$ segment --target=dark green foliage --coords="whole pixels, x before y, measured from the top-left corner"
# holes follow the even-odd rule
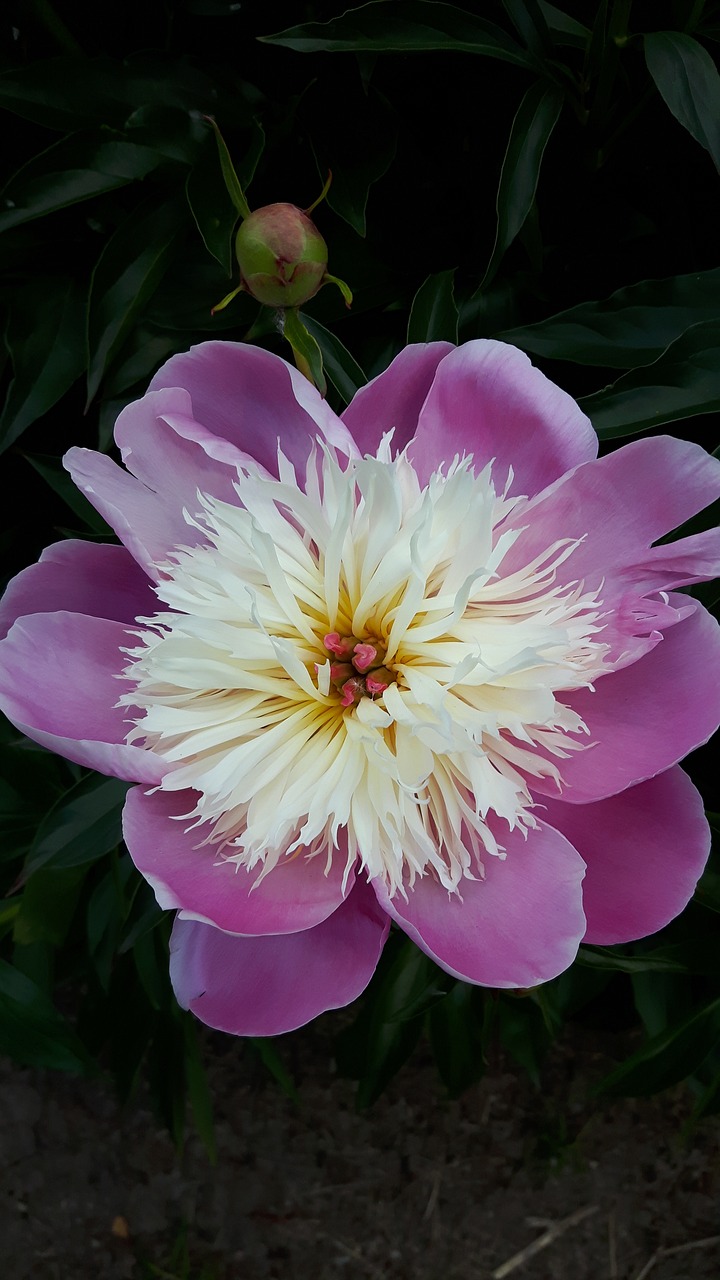
[[[42,17],[52,6],[22,6],[18,40],[0,50],[0,97],[6,165],[0,215],[0,285],[5,341],[0,439],[6,482],[4,510],[21,513],[2,540],[5,578],[36,558],[43,546],[66,535],[107,539],[111,531],[67,479],[60,457],[74,443],[110,450],[113,419],[169,355],[214,336],[253,342],[286,354],[276,317],[242,294],[215,316],[210,311],[238,282],[232,238],[243,205],[226,183],[229,156],[250,209],[281,200],[308,208],[332,169],[333,185],[313,216],[329,247],[330,270],[350,283],[353,309],[327,286],[289,320],[290,334],[338,410],[408,342],[498,337],[526,349],[555,380],[581,399],[604,444],[668,423],[673,432],[716,447],[720,404],[717,247],[720,96],[716,5],[585,3],[562,7],[536,0],[497,0],[485,6],[418,0],[360,5],[260,6],[185,0],[113,0],[100,7],[73,0],[54,24]],[[174,1002],[168,979],[169,921],[123,851],[119,819],[126,787],[55,759],[4,726],[0,741],[0,1050],[25,1063],[83,1072],[109,1068],[123,1097],[144,1076],[172,1133],[181,1140],[187,1099],[205,1143],[213,1149],[211,1110],[196,1025]],[[689,1077],[699,1118],[720,1108],[720,864],[712,860],[688,912],[660,935],[625,947],[583,947],[569,972],[535,992],[512,994],[473,990],[443,973],[403,935],[393,932],[375,977],[337,1043],[338,1067],[357,1081],[360,1105],[371,1104],[424,1038],[451,1095],[479,1080],[491,1055],[506,1052],[539,1083],[544,1055],[567,1021],[639,1032],[644,1040],[598,1086],[604,1094],[654,1092]],[[294,1097],[294,1083],[272,1041],[248,1046],[279,1086]],[[701,750],[687,766],[713,807],[711,755]],[[712,508],[682,530],[695,533],[718,519]],[[717,587],[693,592],[717,608]],[[217,147],[211,119],[229,152]]]

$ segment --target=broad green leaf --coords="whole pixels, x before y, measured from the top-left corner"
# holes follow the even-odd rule
[[[692,1074],[708,1056],[715,1046],[720,1036],[720,999],[719,997],[680,1023],[674,1025],[651,1039],[599,1083],[598,1092],[633,1096],[645,1096],[669,1087]]]
[[[50,455],[26,454],[26,459],[48,484],[66,503],[72,512],[94,533],[107,538],[113,537],[113,531],[88,500],[75,485],[59,459]]]
[[[183,335],[177,332],[160,332],[139,322],[132,328],[124,345],[122,353],[106,376],[103,399],[100,411],[102,416],[110,408],[113,427],[120,407],[112,405],[112,400],[140,383],[144,392],[147,383],[154,372],[170,355],[187,349],[187,343]]]
[[[709,53],[691,35],[670,30],[645,34],[644,44],[647,67],[661,95],[672,114],[710,154],[716,166],[720,170],[720,75]]]
[[[429,342],[441,340],[457,343],[458,333],[458,311],[454,296],[454,284],[455,268],[428,277],[419,288],[413,300],[408,324],[407,337],[408,344]]]
[[[314,22],[303,24],[260,38],[267,43],[280,45],[301,52],[402,52],[441,50],[458,51],[492,57],[522,66],[529,66],[530,59],[524,50],[499,27],[472,13],[435,0],[395,0],[391,5],[382,0],[373,0],[324,23]]]
[[[79,59],[65,56],[33,62],[0,75],[0,105],[35,123],[63,132],[80,130],[94,124],[121,128],[132,109],[152,104],[198,111],[208,109],[212,103],[214,86],[211,77],[194,67],[187,58],[178,58],[154,52],[142,52],[121,60],[105,57]]]
[[[14,941],[23,947],[40,941],[59,948],[64,942],[74,915],[87,868],[75,866],[66,868],[43,867],[30,876],[21,897],[20,908],[14,922],[13,933]]]
[[[233,269],[232,234],[239,215],[227,188],[223,174],[217,145],[212,137],[208,136],[200,156],[188,176],[186,187],[186,194],[192,214],[207,250],[219,263],[229,278]],[[248,154],[257,164],[264,145],[264,130],[256,124]],[[246,187],[250,179],[244,171],[241,180]]]
[[[306,327],[304,321],[296,309],[290,308],[283,313],[283,334],[291,347],[298,367],[324,397],[327,389],[324,375],[322,350],[315,338]]]
[[[128,140],[146,146],[166,158],[190,165],[195,162],[205,141],[206,129],[197,113],[164,104],[153,103],[139,107],[131,113],[124,125]]]
[[[720,410],[720,319],[694,325],[678,338],[653,364],[633,370],[611,385],[578,401],[602,439],[631,435],[667,423]]]
[[[649,280],[618,290],[605,300],[580,304],[532,325],[501,331],[495,336],[536,355],[589,365],[628,369],[651,363],[690,326],[717,318],[720,293],[720,268],[656,280]]]
[[[129,785],[117,779],[99,779],[92,774],[75,785],[51,808],[40,825],[28,855],[23,873],[24,878],[31,876],[41,867],[62,868],[74,868],[95,861],[119,844],[121,837],[121,812]]]
[[[355,394],[368,380],[363,371],[348,350],[333,333],[305,313],[302,314],[303,323],[320,348],[322,354],[324,371],[345,404],[349,404]]]
[[[590,38],[590,30],[575,19],[553,5],[542,0],[538,0],[539,7],[551,32],[552,32],[556,44],[585,48]]]
[[[85,366],[83,286],[71,278],[50,276],[41,281],[33,280],[17,291],[10,308],[5,341],[13,366],[13,373],[0,419],[0,453],[14,442],[24,430],[54,406],[82,373]]]
[[[560,113],[563,101],[562,90],[539,80],[526,91],[514,119],[502,167],[496,203],[497,213],[497,228],[494,249],[483,281],[482,288],[490,284],[507,249],[520,231],[533,205],[544,152]]]
[[[395,116],[386,99],[372,89],[366,96],[354,127],[352,145],[348,147],[347,136],[337,121],[322,123],[322,116],[314,126],[312,143],[320,179],[325,179],[330,171],[333,176],[326,195],[327,204],[361,236],[366,235],[366,210],[371,186],[387,172],[395,157],[397,142],[397,125]]]
[[[158,206],[154,196],[134,210],[119,226],[103,249],[92,276],[88,308],[88,346],[89,354],[87,387],[88,403],[94,398],[106,370],[121,348],[137,316],[152,296],[168,267],[183,229],[186,216],[185,206],[179,196]]]
[[[76,134],[55,144],[31,160],[12,177],[2,193],[0,213],[0,232],[142,179],[163,162],[163,158],[150,148],[98,131],[90,131]]]
[[[25,975],[5,961],[0,960],[0,1052],[23,1064],[83,1073],[89,1065],[87,1054],[70,1026],[43,992]]]

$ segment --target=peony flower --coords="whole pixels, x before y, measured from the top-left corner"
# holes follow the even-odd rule
[[[171,946],[171,976],[180,1003],[214,1027],[241,1035],[284,1032],[356,997],[369,982],[392,920],[449,973],[475,984],[516,988],[545,982],[569,966],[580,942],[619,943],[653,933],[685,907],[704,864],[710,841],[699,795],[676,762],[711,735],[720,720],[719,625],[699,604],[675,588],[718,574],[720,541],[717,529],[658,546],[658,540],[720,495],[720,464],[695,445],[664,436],[638,440],[597,461],[597,437],[578,406],[509,345],[477,340],[457,349],[443,343],[409,347],[337,418],[310,385],[281,359],[252,347],[211,341],[167,362],[143,398],[120,413],[115,434],[126,470],[101,454],[74,448],[65,461],[77,484],[112,526],[123,545],[61,542],[12,582],[4,598],[0,687],[6,712],[22,732],[75,761],[139,784],[128,794],[123,825],[129,853],[165,908],[178,910]]]

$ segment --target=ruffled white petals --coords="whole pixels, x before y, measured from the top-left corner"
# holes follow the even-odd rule
[[[287,858],[345,858],[347,875],[357,861],[392,894],[406,895],[417,877],[430,875],[451,892],[465,879],[482,879],[486,857],[504,857],[498,829],[527,831],[536,825],[527,777],[542,777],[562,786],[562,759],[589,744],[584,723],[556,695],[588,686],[604,669],[601,598],[572,577],[572,557],[581,540],[560,539],[505,576],[502,563],[523,532],[510,519],[523,502],[494,492],[491,463],[476,475],[470,458],[456,459],[422,486],[406,455],[392,456],[389,435],[374,457],[341,462],[326,444],[311,451],[303,482],[280,452],[277,479],[248,463],[238,478],[236,504],[199,494],[200,516],[185,516],[203,535],[199,546],[178,548],[159,569],[159,612],[138,621],[137,643],[124,676],[133,686],[119,702],[142,712],[131,734],[173,765],[163,786],[197,793],[197,806],[187,819],[218,856],[266,874]]]

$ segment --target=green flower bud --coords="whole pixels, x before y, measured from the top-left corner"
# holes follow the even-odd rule
[[[236,238],[236,253],[244,289],[258,301],[270,307],[291,308],[300,306],[314,296],[323,282],[326,273],[328,254],[326,243],[309,217],[293,204],[277,203],[254,210],[240,225]]]

